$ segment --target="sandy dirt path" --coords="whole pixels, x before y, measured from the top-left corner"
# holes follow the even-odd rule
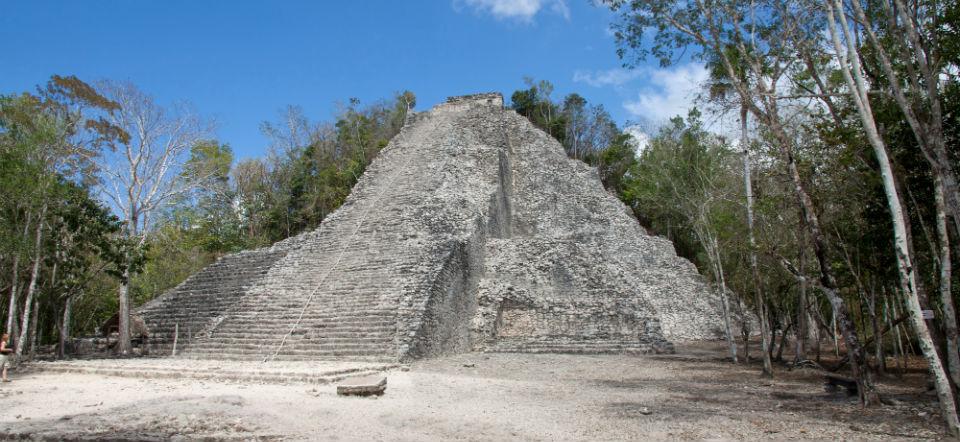
[[[905,381],[886,381],[880,386],[892,405],[863,410],[844,394],[825,393],[820,376],[814,370],[779,371],[774,381],[761,380],[755,367],[735,366],[722,361],[722,345],[679,346],[677,355],[619,356],[500,354],[469,354],[416,362],[408,370],[389,370],[387,394],[378,398],[337,397],[334,385],[249,384],[182,379],[143,379],[83,374],[30,371],[14,375],[14,382],[0,386],[0,433],[7,438],[53,439],[188,440],[200,439],[273,440],[673,440],[781,440],[785,439],[860,440],[937,439],[944,437],[934,397],[924,392],[922,373],[911,374]]]

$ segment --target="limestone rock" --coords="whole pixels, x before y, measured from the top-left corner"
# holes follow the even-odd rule
[[[371,395],[380,395],[384,394],[387,384],[387,378],[383,376],[365,376],[367,377],[351,378],[343,381],[338,385],[336,390],[338,395],[368,396]]]

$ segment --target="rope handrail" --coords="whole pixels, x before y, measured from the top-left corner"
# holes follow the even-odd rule
[[[284,335],[273,354],[266,357],[262,362],[265,363],[276,358],[288,339],[299,326],[301,322],[306,310],[314,297],[319,291],[326,279],[340,263],[348,246],[356,236],[366,219],[369,212],[369,208],[376,206],[387,189],[391,188],[396,178],[404,172],[409,164],[410,159],[408,155],[402,167],[397,169],[397,172],[393,174],[387,184],[381,188],[379,192],[372,201],[370,206],[363,212],[356,226],[350,236],[344,241],[337,258],[313,289],[301,309],[296,322],[292,325],[290,330]]]

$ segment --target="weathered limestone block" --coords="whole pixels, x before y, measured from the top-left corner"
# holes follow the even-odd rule
[[[349,378],[340,382],[336,388],[337,395],[350,396],[361,396],[380,395],[384,394],[387,386],[387,377],[379,375],[375,375],[363,377]]]

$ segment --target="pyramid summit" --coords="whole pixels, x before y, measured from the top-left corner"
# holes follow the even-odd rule
[[[499,93],[486,93],[451,98],[428,111],[409,115],[403,130],[384,148],[357,183],[347,201],[316,229],[287,239],[266,248],[227,255],[139,309],[154,339],[170,347],[177,333],[181,356],[216,359],[297,360],[343,359],[404,360],[469,351],[602,353],[638,352],[671,352],[675,341],[718,337],[722,326],[718,301],[691,263],[677,256],[669,240],[649,235],[617,198],[605,191],[594,168],[566,156],[560,143],[505,106]]]

